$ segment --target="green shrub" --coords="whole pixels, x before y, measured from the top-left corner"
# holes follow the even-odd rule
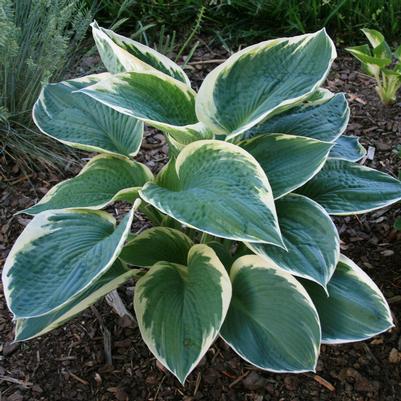
[[[50,164],[60,159],[55,152],[60,151],[61,147],[46,141],[43,136],[32,130],[31,109],[39,94],[42,86],[50,80],[60,80],[69,69],[74,61],[78,48],[84,37],[92,14],[84,6],[83,0],[0,0],[0,27],[2,34],[0,40],[0,144],[2,151],[26,166],[28,159],[37,157],[43,164]],[[53,156],[49,162],[49,154]]]
[[[92,24],[97,49],[108,72],[45,86],[33,110],[36,123],[43,132],[71,146],[99,152],[76,177],[57,184],[39,203],[23,212],[35,216],[14,244],[3,270],[4,295],[16,321],[16,341],[39,336],[57,327],[130,278],[138,278],[135,289],[134,307],[141,334],[152,353],[183,383],[219,334],[246,361],[264,369],[277,372],[301,372],[315,369],[321,343],[338,343],[364,340],[393,326],[390,310],[378,287],[355,263],[340,253],[340,238],[330,215],[358,214],[384,207],[401,199],[401,182],[386,174],[355,163],[365,152],[354,137],[343,136],[350,113],[344,94],[335,94],[321,88],[337,51],[325,31],[259,43],[235,54],[208,75],[197,94],[191,87],[189,79],[178,65],[150,48]],[[142,143],[143,123],[162,130],[170,143],[170,161],[155,177],[145,165],[133,160]],[[111,214],[99,210],[116,200],[126,200],[133,205],[117,226]],[[129,232],[137,212],[143,212],[154,226],[138,234]]]

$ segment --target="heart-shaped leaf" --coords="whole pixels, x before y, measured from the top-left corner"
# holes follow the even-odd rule
[[[318,286],[311,282],[305,280],[301,282],[307,290],[313,301],[319,314],[322,330],[322,342],[331,344],[351,342],[364,340],[383,332],[394,326],[390,309],[382,293],[373,281],[353,262],[342,254],[334,274],[327,287],[329,296]]]
[[[81,208],[100,209],[104,207],[109,203],[116,200],[138,197],[138,191],[145,183],[153,178],[151,171],[144,165],[137,162],[106,155],[98,155],[89,162],[83,169],[78,176],[64,181],[58,184],[54,187],[43,197],[39,203],[25,210],[24,212],[30,214],[34,215],[46,210]]]
[[[260,368],[276,372],[301,372],[314,370],[318,358],[320,342],[320,325],[318,315],[312,301],[300,283],[289,274],[275,267],[255,254],[237,259],[230,271],[230,276],[233,288],[232,300],[225,320],[221,330],[221,336],[241,357]]]
[[[104,64],[109,72],[116,73],[134,71],[140,72],[155,69],[164,73],[190,86],[190,82],[184,71],[178,65],[162,54],[147,46],[126,37],[117,34],[110,30],[99,27],[97,23],[95,22],[91,24],[93,36],[99,53]]]
[[[216,134],[225,134],[229,139],[242,133],[264,120],[275,111],[295,104],[311,95],[323,82],[333,60],[336,56],[335,47],[324,29],[313,34],[309,34],[288,38],[269,40],[246,48],[236,53],[215,69],[208,75],[202,84],[196,100],[196,110],[198,118],[202,122]]]
[[[334,158],[346,160],[356,162],[363,158],[366,154],[366,150],[359,142],[359,138],[355,136],[346,136],[342,135],[336,140],[335,145],[330,152],[329,157]]]
[[[271,189],[266,175],[255,159],[243,149],[227,142],[212,140],[202,140],[187,145],[177,158],[175,164],[170,163],[155,183],[150,182],[145,185],[140,192],[141,197],[158,209],[179,221],[187,225],[217,236],[236,240],[272,243],[281,246],[282,242]]]
[[[139,280],[135,289],[134,305],[139,327],[144,341],[157,359],[183,383],[188,375],[194,368],[206,352],[217,336],[226,314],[231,298],[231,283],[224,267],[212,249],[205,245],[196,245],[191,248],[188,257],[188,262],[186,266],[167,262],[160,262],[153,266],[146,275]]]
[[[248,243],[249,248],[272,264],[297,276],[307,278],[316,282],[325,288],[333,274],[339,258],[340,250],[340,241],[336,228],[327,212],[317,203],[303,196],[290,194],[275,202],[282,234],[287,251],[272,245]]]
[[[344,131],[348,123],[350,113],[347,100],[344,94],[341,93],[334,95],[323,90],[323,98],[311,99],[302,104],[278,114],[268,119],[245,133],[244,135],[248,138],[267,133],[285,133],[294,135],[303,136],[329,142],[333,141],[339,137]]]
[[[349,161],[337,159],[328,159],[322,170],[302,187],[297,191],[300,193],[314,200],[324,207],[329,214],[336,215],[358,214],[367,212],[384,207],[401,200],[401,182],[387,174]]]
[[[128,269],[118,258],[107,272],[97,279],[84,291],[71,302],[56,311],[37,317],[22,319],[18,319],[16,323],[15,336],[15,341],[24,341],[44,334],[62,325],[85,309],[92,305],[99,299],[108,293],[112,291],[131,278],[138,274],[138,270]]]
[[[188,253],[193,244],[192,240],[183,233],[175,229],[164,227],[154,227],[146,230],[128,242],[120,254],[120,258],[129,264],[141,267],[151,267],[156,263],[161,261],[186,265]]]
[[[301,186],[314,176],[322,168],[333,145],[331,143],[323,142],[313,139],[304,137],[282,134],[265,134],[239,143],[239,145],[252,155],[257,160],[268,177],[273,193],[275,199],[279,198]]]
[[[119,254],[127,237],[133,217],[133,209],[122,221],[117,228],[111,215],[104,212],[75,209],[71,210],[49,211],[43,212],[36,216],[25,229],[15,243],[7,259],[3,270],[2,277],[6,299],[9,308],[17,319],[42,316],[62,308],[72,301],[85,290],[92,285],[94,281],[107,271]],[[141,201],[137,200],[134,209]]]
[[[143,133],[143,123],[136,119],[120,113],[76,91],[110,77],[108,73],[95,75],[90,75],[82,78],[46,85],[43,89],[33,109],[33,116],[35,123],[43,133],[67,145],[83,150],[109,153],[127,156],[135,156],[140,149]]]

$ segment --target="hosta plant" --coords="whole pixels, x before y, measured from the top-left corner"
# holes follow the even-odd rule
[[[397,91],[401,86],[401,45],[393,52],[381,33],[372,29],[362,29],[369,42],[371,47],[367,44],[347,48],[346,50],[361,62],[362,68],[365,73],[373,77],[376,81],[376,91],[382,102],[386,105],[390,105],[396,102]]]
[[[343,135],[350,114],[344,94],[335,94],[321,88],[337,51],[324,30],[311,34],[267,41],[243,49],[226,60],[208,75],[196,93],[184,71],[175,63],[146,46],[92,24],[97,49],[108,72],[45,86],[33,110],[34,120],[43,133],[73,147],[99,152],[75,177],[57,184],[39,203],[23,212],[34,216],[12,248],[3,271],[4,294],[16,321],[16,341],[40,336],[62,324],[129,279],[135,279],[134,310],[143,339],[155,357],[183,383],[219,335],[242,358],[262,369],[278,372],[314,371],[321,343],[339,343],[364,340],[393,326],[390,310],[377,285],[352,261],[340,253],[340,238],[330,216],[362,213],[381,208],[401,199],[401,182],[386,174],[355,163],[365,154],[356,138]],[[142,144],[144,124],[164,131],[169,144],[170,161],[155,175],[144,165],[134,160]],[[117,225],[114,218],[102,209],[119,199],[131,203],[131,209]],[[129,229],[139,212],[146,216],[153,226],[135,234]]]

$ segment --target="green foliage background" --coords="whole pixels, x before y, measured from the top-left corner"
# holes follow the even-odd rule
[[[358,29],[364,27],[374,28],[381,31],[390,39],[397,39],[401,32],[401,0],[244,0],[98,0],[99,11],[97,19],[104,23],[114,23],[122,20],[126,30],[146,28],[147,33],[157,35],[163,25],[167,31],[177,31],[186,32],[192,25],[201,7],[205,6],[202,28],[204,32],[212,34],[232,47],[242,42],[250,42],[268,37],[310,32],[326,26],[330,34],[339,36],[351,42],[356,41],[360,38]],[[92,0],[87,0],[88,4],[93,4]]]

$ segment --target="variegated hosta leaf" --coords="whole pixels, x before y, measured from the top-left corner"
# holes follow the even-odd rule
[[[373,336],[385,331],[394,326],[389,307],[382,293],[372,280],[356,264],[342,254],[339,263],[334,274],[327,287],[329,297],[320,287],[309,281],[302,281],[313,301],[319,314],[322,330],[322,343],[342,343],[365,340]]]
[[[114,218],[105,212],[76,209],[75,210],[45,211],[36,216],[25,229],[15,243],[6,261],[2,277],[8,307],[17,319],[42,316],[62,308],[85,290],[111,266],[121,250],[128,234],[133,217],[133,209],[116,228]],[[134,209],[141,201],[137,200]]]
[[[278,109],[289,107],[307,98],[322,84],[333,60],[336,56],[335,47],[324,29],[315,33],[287,38],[269,40],[246,48],[236,53],[210,73],[203,82],[196,100],[196,110],[198,118],[216,134],[225,134],[229,139],[244,132],[265,119]]]
[[[358,161],[364,157],[366,153],[366,149],[359,143],[359,138],[355,136],[346,136],[342,135],[336,140],[335,145],[330,152],[329,157],[346,160],[354,162]]]
[[[350,113],[348,103],[344,94],[340,93],[335,95],[326,96],[322,99],[320,98],[309,100],[302,104],[273,116],[245,133],[244,136],[249,138],[260,134],[273,133],[285,133],[294,135],[303,136],[330,142],[336,140],[344,131],[348,123]]]
[[[146,230],[128,242],[120,254],[120,258],[129,264],[141,267],[150,267],[159,261],[181,264],[185,265],[187,260],[188,253],[193,244],[192,240],[183,233],[175,229],[164,227],[154,227]]]
[[[138,119],[154,127],[167,132],[172,135],[175,140],[184,143],[209,134],[203,125],[199,124],[195,112],[195,92],[186,85],[158,71],[152,72],[129,72],[117,74],[91,86],[84,88],[80,92],[99,102],[124,114]]]
[[[16,320],[15,341],[24,341],[44,334],[62,325],[85,309],[92,305],[99,299],[108,293],[112,291],[131,278],[138,274],[138,270],[128,269],[118,258],[107,272],[97,279],[84,291],[70,302],[60,309],[38,317]]]
[[[238,258],[230,270],[230,276],[233,288],[232,300],[225,320],[220,333],[223,338],[241,357],[260,368],[276,372],[300,372],[314,370],[318,358],[320,342],[320,325],[318,315],[310,297],[298,281],[289,274],[279,269],[256,255],[251,255]]]
[[[78,176],[64,181],[58,184],[54,187],[43,197],[39,203],[25,210],[24,212],[33,215],[46,210],[81,208],[101,209],[111,202],[117,200],[128,200],[133,201],[138,195],[138,191],[145,183],[153,178],[151,171],[143,164],[125,159],[104,155],[98,155],[86,164]]]
[[[271,189],[266,175],[255,159],[243,149],[227,142],[212,140],[196,141],[186,146],[177,157],[175,165],[171,162],[158,178],[156,182],[150,182],[145,185],[140,192],[141,197],[158,209],[186,225],[217,236],[236,240],[272,243],[281,246],[282,242]]]
[[[249,248],[272,264],[297,276],[307,278],[316,282],[325,288],[333,274],[339,258],[340,250],[339,236],[335,226],[326,211],[317,203],[303,196],[290,194],[276,201],[278,217],[283,239],[288,251],[268,244],[256,244],[252,243],[246,244]]]
[[[364,213],[387,206],[401,200],[401,182],[387,174],[349,161],[337,159],[328,159],[322,170],[302,187],[297,191],[300,193],[314,200],[323,206],[329,214],[336,215],[343,215]]]
[[[76,91],[110,77],[108,73],[90,75],[82,78],[65,81],[59,83],[46,85],[43,89],[33,109],[33,116],[35,123],[43,133],[67,145],[83,150],[109,153],[127,156],[133,156],[137,154],[141,145],[143,133],[143,123],[136,119],[118,112]]]
[[[388,64],[388,60],[380,60],[380,58],[372,57],[370,48],[368,44],[361,45],[347,48],[345,50],[352,54],[353,56],[361,62],[362,69],[365,73],[374,77],[380,77],[380,68],[384,68]],[[377,63],[381,64],[383,65],[378,65]]]
[[[187,76],[180,66],[179,66],[167,57],[151,48],[133,40],[117,34],[110,30],[99,27],[94,21],[91,25],[94,39],[101,58],[108,71],[115,73],[134,71],[141,72],[147,71],[155,69],[164,73],[190,86],[190,82]]]
[[[322,168],[333,145],[331,143],[323,142],[314,139],[303,137],[284,134],[265,134],[239,143],[239,145],[252,155],[257,160],[268,177],[273,193],[275,199],[279,198],[301,186],[314,176]]]
[[[373,54],[375,57],[379,57],[383,59],[386,58],[390,59],[390,63],[392,58],[392,54],[391,50],[384,37],[379,31],[373,29],[369,29],[365,28],[360,30],[365,34],[373,48]]]
[[[139,280],[135,288],[134,305],[139,327],[144,341],[157,359],[183,383],[188,375],[192,371],[211,345],[218,334],[226,314],[231,298],[231,283],[224,267],[212,249],[205,245],[194,245],[189,252],[187,266],[168,262],[160,262],[153,266],[146,275]]]

